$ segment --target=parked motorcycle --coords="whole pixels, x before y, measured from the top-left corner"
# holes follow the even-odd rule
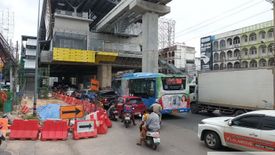
[[[155,132],[147,131],[146,135],[145,142],[146,145],[154,150],[156,150],[158,146],[160,143],[160,133],[159,131]]]

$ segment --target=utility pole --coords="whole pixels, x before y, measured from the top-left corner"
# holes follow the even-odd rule
[[[15,85],[14,89],[13,93],[14,91],[13,97],[14,95],[14,102],[17,107],[18,101],[18,96],[17,96],[19,91],[18,80],[18,65],[19,61],[18,48],[18,40],[16,43],[15,53],[16,51],[16,57],[14,69],[14,79],[15,77],[14,82],[14,87]]]
[[[273,40],[274,38],[272,47],[273,55],[273,66],[275,66],[275,0],[265,0],[268,2],[273,4]],[[275,105],[273,105],[273,109],[275,109]],[[275,83],[274,86],[273,85],[274,88],[274,92],[275,90]],[[274,99],[275,101],[275,98]]]
[[[273,55],[273,66],[275,66],[275,0],[265,0],[268,2],[273,4],[273,43],[272,47]]]
[[[35,82],[34,95],[33,110],[33,116],[36,116],[36,109],[38,94],[38,62],[40,50],[39,34],[39,27],[40,23],[39,25],[40,11],[40,0],[39,0],[38,5],[38,14],[37,29],[37,42],[36,51],[35,66]]]

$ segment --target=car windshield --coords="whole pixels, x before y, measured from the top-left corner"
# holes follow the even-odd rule
[[[100,91],[99,96],[103,97],[104,96],[113,96],[117,94],[113,91],[108,91],[110,92],[101,92]]]
[[[141,98],[134,98],[132,99],[128,99],[127,102],[133,104],[140,104],[142,102]]]

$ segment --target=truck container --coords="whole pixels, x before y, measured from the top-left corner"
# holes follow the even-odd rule
[[[202,72],[198,74],[197,89],[197,97],[193,97],[191,105],[191,110],[194,114],[200,111],[206,111],[210,113],[215,110],[219,110],[223,114],[231,114],[238,115],[245,112],[253,110],[266,109],[275,109],[275,103],[274,105],[275,97],[275,85],[274,68],[261,68],[257,69],[239,70],[216,71]]]

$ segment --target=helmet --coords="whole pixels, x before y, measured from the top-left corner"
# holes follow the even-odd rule
[[[155,103],[158,103],[159,100],[157,99],[156,98]]]

